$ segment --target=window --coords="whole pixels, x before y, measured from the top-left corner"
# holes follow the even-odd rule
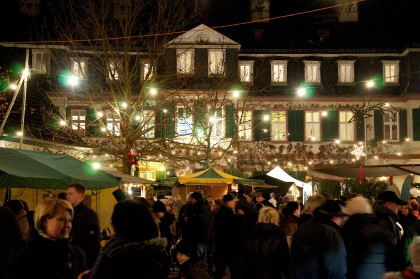
[[[194,72],[194,51],[191,49],[177,49],[177,73],[182,75],[189,74],[193,74]]]
[[[349,122],[353,117],[353,112],[347,111],[343,111],[339,112],[339,132],[340,137],[339,139],[343,141],[354,141],[354,121]]]
[[[272,61],[271,64],[271,82],[274,83],[287,83],[287,62],[289,61]]]
[[[190,136],[192,135],[193,127],[192,115],[190,109],[187,107],[183,106],[179,106],[178,108],[177,106],[177,125],[176,127],[178,136]]]
[[[144,137],[147,138],[154,138],[155,134],[154,125],[155,127],[155,121],[154,112],[150,110],[144,110],[142,113],[142,120],[144,121],[143,125]]]
[[[83,133],[85,131],[86,127],[86,110],[71,110],[71,114],[72,128],[74,131],[81,132]]]
[[[226,51],[222,49],[209,49],[208,52],[208,64],[209,70],[208,74],[211,75],[224,75],[225,73],[226,55]]]
[[[339,83],[354,83],[354,62],[356,61],[339,61],[338,64],[338,73]]]
[[[46,74],[49,72],[49,68],[50,64],[49,55],[48,51],[44,50],[33,50],[32,55],[32,68],[33,74]]]
[[[122,61],[120,60],[116,60],[110,60],[109,65],[109,79],[112,80],[119,80],[119,74],[121,73],[122,69]]]
[[[385,112],[384,115],[384,138],[385,140],[394,141],[398,141],[399,139],[399,127],[398,122],[399,124],[398,118],[399,116],[397,112],[394,116],[394,114],[390,112]]]
[[[238,113],[239,124],[238,127],[238,135],[239,141],[252,141],[252,111],[243,111]]]
[[[110,133],[116,136],[119,136],[120,134],[120,120],[118,114],[115,113],[111,111],[107,111],[106,114],[106,126],[108,131],[110,131]]]
[[[151,80],[153,77],[153,67],[151,63],[152,62],[144,62],[142,65],[141,73],[142,75],[142,80]]]
[[[318,61],[304,61],[305,65],[305,82],[310,83],[319,83],[321,82],[320,71],[320,62]]]
[[[286,141],[286,113],[287,112],[284,111],[280,112],[274,112],[272,113],[271,122],[271,140],[274,141]]]
[[[383,71],[384,83],[387,84],[395,84],[399,83],[399,61],[382,61],[383,65]]]
[[[210,113],[209,122],[209,126],[211,130],[210,137],[213,138],[220,138],[224,137],[225,133],[224,132],[224,123],[223,108],[219,108],[215,109],[212,109]]]
[[[87,72],[86,71],[87,62],[85,58],[77,59],[79,58],[72,58],[71,63],[71,72],[79,78],[85,78]]]
[[[305,112],[305,132],[306,140],[315,141],[319,140],[320,138],[320,113],[318,112]]]
[[[240,81],[243,82],[247,83],[251,83],[253,79],[253,61],[239,61],[239,73]]]

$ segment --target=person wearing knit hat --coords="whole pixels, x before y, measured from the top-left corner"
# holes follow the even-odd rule
[[[342,231],[343,238],[347,249],[347,269],[348,271],[347,278],[351,279],[360,278],[382,278],[383,274],[392,267],[388,264],[387,259],[391,259],[393,255],[388,252],[392,251],[390,243],[388,242],[386,234],[379,225],[375,223],[375,218],[371,204],[368,200],[360,196],[356,196],[348,201],[345,210],[349,218],[345,224]]]
[[[191,201],[194,205],[195,202],[200,200],[203,199],[203,195],[200,192],[196,191],[197,192],[194,192],[190,195]],[[193,200],[195,201],[192,201]]]

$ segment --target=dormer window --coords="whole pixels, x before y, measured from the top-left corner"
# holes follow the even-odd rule
[[[72,58],[71,61],[71,70],[74,75],[81,79],[85,78],[87,73],[86,71],[87,63],[87,59],[85,58]]]
[[[384,84],[398,84],[399,82],[399,65],[400,61],[382,61],[383,65],[383,80]]]
[[[111,59],[109,63],[109,79],[112,80],[119,80],[120,78],[119,74],[121,73],[122,69],[122,60],[120,59]]]
[[[248,83],[252,83],[253,79],[253,66],[254,62],[252,61],[239,61],[239,77],[241,82]]]
[[[223,49],[209,49],[208,52],[208,72],[209,76],[219,75],[223,75],[225,74],[226,56],[226,51]]]
[[[147,80],[151,80],[153,77],[153,70],[154,70],[151,62],[149,61],[143,61],[142,65],[141,66],[141,77],[143,81]]]
[[[48,74],[49,70],[50,62],[49,54],[48,50],[33,50],[32,53],[32,73],[36,75],[37,74]]]
[[[194,73],[194,50],[192,49],[177,49],[177,73],[180,75],[190,75]]]

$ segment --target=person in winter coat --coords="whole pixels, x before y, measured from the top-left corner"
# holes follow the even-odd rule
[[[178,278],[181,279],[211,279],[206,270],[206,265],[202,261],[197,258],[196,251],[197,250],[194,246],[194,243],[188,243],[182,240],[176,245],[177,258],[180,268]]]
[[[88,268],[91,268],[95,262],[100,250],[100,234],[99,221],[96,213],[90,208],[86,206],[83,202],[85,195],[85,187],[80,184],[73,184],[68,186],[66,194],[66,198],[72,205],[74,209],[73,227],[71,233],[73,243],[81,248],[86,253],[86,261]]]
[[[40,202],[36,208],[35,213],[35,228],[39,231],[34,235],[32,239],[28,241],[25,247],[15,254],[7,266],[4,279],[24,279],[28,278],[39,279],[76,279],[78,275],[86,270],[85,256],[82,250],[78,247],[71,244],[69,240],[70,232],[72,227],[73,209],[70,203],[64,200],[53,198],[47,198]]]
[[[372,207],[369,201],[362,197],[356,197],[349,200],[346,207],[346,213],[350,216],[343,228],[342,232],[347,251],[347,261],[348,279],[362,279],[366,278],[373,279],[380,279],[386,271],[390,270],[389,261],[391,261],[392,244],[389,241],[386,234],[376,222]]]
[[[400,272],[391,272],[384,274],[383,279],[420,279],[420,237],[415,237],[412,242],[409,248],[410,253],[412,256],[410,260],[411,264],[411,267],[405,269],[404,271]]]
[[[9,200],[3,205],[6,207],[10,208],[14,213],[18,222],[22,235],[22,237],[25,241],[28,240],[30,232],[30,228],[29,221],[27,216],[27,212],[24,210],[24,206],[20,200]]]
[[[301,213],[300,203],[293,201],[288,203],[282,211],[282,216],[281,218],[280,227],[283,232],[286,236],[289,247],[290,249],[291,245],[292,238],[298,227],[299,220]]]
[[[174,236],[172,233],[172,225],[174,224],[175,220],[175,219],[174,215],[168,212],[164,203],[158,200],[153,206],[153,211],[156,215],[156,216],[159,220],[159,228],[161,235],[162,238],[166,238],[167,242],[166,250],[168,253],[172,245],[172,243]]]
[[[410,257],[409,248],[414,238],[420,236],[420,221],[418,220],[404,232],[404,235],[402,241],[403,249],[404,261],[404,265],[407,267],[410,261]]]
[[[240,267],[240,279],[275,279],[288,278],[289,260],[289,250],[285,236],[279,226],[279,212],[275,209],[270,207],[266,207],[260,210],[258,221],[248,240],[245,242],[244,249],[241,256]]]
[[[335,201],[329,200],[322,206],[315,210],[313,218],[308,222],[299,226],[293,237],[291,248],[290,278],[299,279],[319,279],[323,278],[336,279],[345,279],[347,274],[346,259],[346,251],[340,230],[340,226],[343,220],[343,213],[339,204]]]
[[[138,278],[147,279],[165,279],[168,277],[170,268],[170,258],[165,251],[167,242],[165,238],[160,238],[158,227],[151,212],[145,205],[138,201],[132,200],[124,200],[116,204],[111,219],[114,229],[115,235],[105,246],[102,250],[90,274],[90,279],[115,279],[119,278],[130,279]]]

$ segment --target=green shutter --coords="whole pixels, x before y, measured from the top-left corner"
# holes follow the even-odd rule
[[[175,127],[176,129],[175,120],[175,114],[176,116],[175,109],[176,109],[174,105],[171,105],[168,109],[168,110],[165,117],[166,133],[166,137],[171,139],[175,137]]]
[[[166,172],[164,171],[156,171],[156,181],[161,180],[159,179],[165,178]]]
[[[412,110],[412,114],[413,130],[413,140],[416,141],[420,141],[420,108],[417,108]]]
[[[235,109],[233,105],[226,105],[225,108],[225,116],[226,114],[225,123],[225,128],[226,126],[225,132],[225,136],[228,138],[233,138],[234,134],[234,119]]]
[[[90,107],[86,109],[87,128],[87,132],[92,136],[97,136],[101,133],[99,133],[100,129],[99,125],[99,121],[96,115],[95,109],[91,107]]]
[[[254,113],[254,141],[269,141],[271,137],[271,112],[267,110],[255,110]],[[268,120],[264,120],[264,115],[268,115],[270,119]]]
[[[194,129],[194,136],[198,139],[206,138],[206,133],[205,129],[206,125],[205,121],[206,111],[205,105],[201,104],[195,104],[193,113],[193,117],[194,125],[193,123]]]
[[[339,135],[338,133],[339,123],[339,115],[338,111],[329,111],[327,116],[323,117],[322,118],[322,141],[334,141],[332,140],[338,139]]]
[[[160,110],[156,112],[155,119],[155,123],[154,127],[155,131],[155,138],[163,138],[163,122],[162,124],[163,116],[163,111],[161,108]]]
[[[407,137],[407,110],[400,110],[399,113],[399,121],[400,137],[400,141],[405,141],[405,140]]]
[[[288,140],[291,141],[304,141],[305,133],[304,125],[305,117],[305,112],[302,110],[292,110],[288,112]]]
[[[374,137],[376,141],[382,141],[384,138],[383,119],[383,115],[381,111],[374,111]]]
[[[356,133],[356,140],[359,141],[365,141],[365,129],[366,131],[365,124],[364,114],[362,111],[358,111],[355,113]]]

